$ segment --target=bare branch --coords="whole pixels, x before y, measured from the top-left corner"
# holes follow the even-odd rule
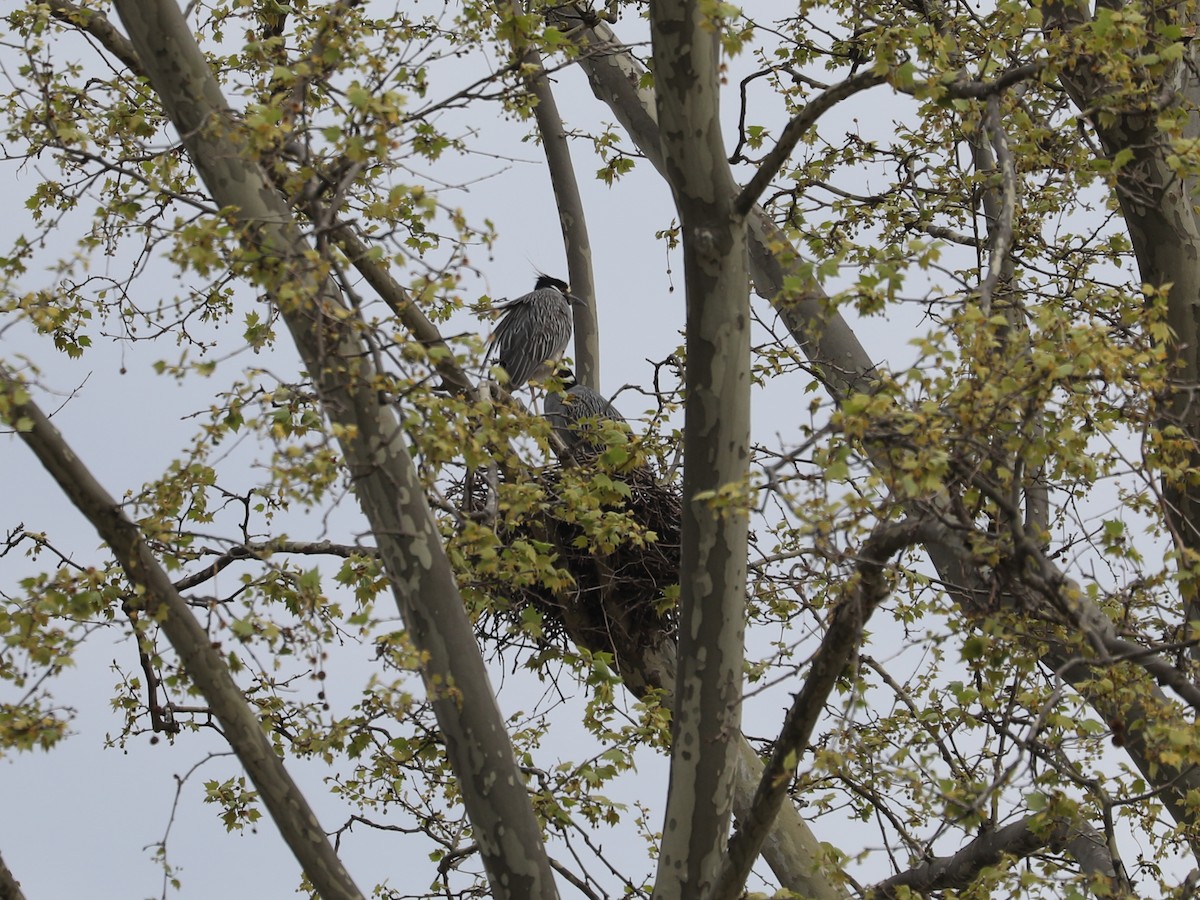
[[[585,881],[580,878],[573,872],[555,859],[551,858],[550,862],[555,871],[579,891],[582,895],[590,900],[601,900],[601,896],[591,889]]]
[[[535,817],[492,686],[427,499],[393,409],[378,402],[377,374],[342,292],[322,267],[309,264],[313,251],[286,204],[252,154],[175,0],[117,0],[118,12],[150,73],[151,82],[208,190],[240,229],[239,236],[260,255],[262,284],[288,328],[336,432],[362,508],[375,536],[396,603],[415,646],[423,653],[421,672],[469,818],[475,828],[492,892],[497,897],[557,898],[557,890]]]
[[[25,896],[21,890],[20,884],[15,878],[4,862],[0,857],[0,900],[25,900]]]
[[[734,203],[735,212],[742,217],[748,215],[762,194],[788,159],[798,143],[816,123],[823,114],[855,94],[886,81],[888,76],[872,71],[864,71],[830,87],[814,98],[787,124],[774,148],[766,155],[749,183],[742,189]]]
[[[743,161],[748,161],[741,152],[747,141],[746,122],[746,116],[748,105],[747,94],[749,83],[760,78],[771,75],[775,70],[770,68],[757,71],[742,79],[739,86],[740,96],[740,101],[738,127],[738,141],[730,155],[729,160],[731,164]]]
[[[107,17],[97,10],[81,7],[66,0],[47,0],[47,5],[55,18],[79,28],[92,36],[135,75],[145,76],[139,57],[131,42],[121,34]]]
[[[922,224],[914,220],[909,223],[910,227],[920,231],[932,237],[974,248],[979,247],[980,241],[972,235],[966,234],[947,227],[931,224]]]
[[[969,886],[984,868],[997,865],[1006,857],[1020,859],[1044,850],[1070,849],[1085,872],[1098,874],[1115,879],[1115,870],[1111,860],[1103,850],[1104,839],[1093,830],[1065,820],[1050,823],[1037,816],[1028,816],[999,829],[986,831],[951,856],[929,859],[870,888],[866,895],[867,900],[887,900],[910,894],[926,894]]]
[[[230,564],[238,560],[257,559],[276,553],[300,555],[319,555],[349,558],[356,556],[377,557],[378,551],[371,547],[337,544],[330,541],[303,542],[284,540],[274,540],[263,542],[251,542],[233,546],[205,564],[204,568],[175,582],[174,587],[181,592],[195,587],[210,580]]]
[[[120,504],[107,493],[8,369],[0,366],[0,394],[6,399],[6,417],[70,500],[92,524],[113,553],[138,593],[137,599],[149,616],[158,620],[192,680],[204,696],[290,848],[318,892],[328,898],[359,898],[363,897],[330,844],[298,786],[291,779],[223,659],[147,545],[138,527],[125,515]]]
[[[851,660],[860,640],[865,623],[889,591],[883,569],[891,557],[910,546],[932,539],[942,528],[923,521],[879,525],[864,544],[855,573],[847,586],[847,594],[835,608],[824,638],[809,667],[809,675],[788,712],[762,776],[748,815],[743,818],[730,841],[719,876],[708,896],[709,900],[732,900],[740,895],[750,871],[775,818],[783,804],[800,757],[822,713],[829,694]]]

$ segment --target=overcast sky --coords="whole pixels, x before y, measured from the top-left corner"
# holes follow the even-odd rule
[[[137,737],[124,749],[103,750],[108,735],[117,735],[121,718],[108,707],[117,677],[111,661],[135,669],[133,647],[101,630],[79,651],[78,667],[55,680],[53,694],[75,710],[72,736],[53,751],[0,757],[0,850],[32,900],[78,896],[157,897],[162,881],[145,848],[161,838],[171,814],[177,777],[223,746],[209,736],[181,735],[174,747]],[[99,338],[83,359],[71,363],[24,327],[0,322],[0,356],[12,360],[22,353],[45,366],[43,383],[62,393],[36,397],[103,484],[117,497],[155,477],[180,453],[199,424],[187,416],[209,405],[208,382],[179,384],[151,373],[152,363],[175,352],[156,343],[113,345]],[[669,191],[644,161],[610,189],[591,177],[600,162],[582,145],[574,153],[589,218],[601,328],[603,391],[609,395],[626,383],[647,383],[651,370],[646,359],[661,360],[680,342],[683,314],[681,259],[653,236],[674,219]],[[458,118],[478,131],[473,144],[498,156],[445,162],[434,173],[439,180],[470,184],[441,198],[495,222],[501,237],[491,258],[472,257],[484,278],[464,281],[464,292],[512,297],[531,289],[534,269],[567,277],[557,218],[540,148],[522,141],[530,126],[498,118],[494,108],[482,106]],[[228,837],[214,807],[202,805],[200,783],[241,773],[231,757],[208,761],[183,789],[170,845],[171,860],[182,869],[182,898],[253,896],[262,900],[292,896],[297,868],[267,819],[253,836]],[[83,563],[101,559],[97,539],[19,441],[5,435],[0,438],[0,469],[6,476],[6,496],[0,510],[3,534],[17,526],[50,533],[54,542]],[[393,887],[423,890],[426,881],[404,883],[415,871],[431,877],[426,845],[398,835],[366,837],[360,828],[343,850],[348,867],[364,891],[388,876]],[[808,402],[793,382],[756,393],[754,415],[755,438],[772,444],[795,436],[796,420]],[[885,140],[901,107],[885,88],[823,121],[823,133],[838,135],[848,130]],[[593,130],[614,118],[590,93],[581,74],[568,69],[555,77],[559,106],[571,125]],[[0,172],[10,196],[9,211],[0,223],[0,248],[31,228],[22,202],[32,186],[31,169],[6,162]],[[908,323],[868,322],[858,333],[876,359],[897,363],[912,357],[906,343],[919,311]],[[347,709],[371,670],[372,648],[345,651],[344,676],[330,683],[330,703]],[[660,806],[665,786],[665,763],[648,755],[637,779],[628,779],[613,792]],[[349,509],[327,523],[311,518],[288,523],[289,534],[350,541],[360,526]],[[0,561],[0,592],[19,595],[18,578],[52,564],[45,557],[35,565],[12,553]],[[556,711],[557,740],[569,756],[587,735],[571,721],[579,709],[576,703]],[[223,364],[223,370],[257,365],[288,373],[294,357],[285,347],[269,356],[242,355]],[[508,712],[525,707],[538,685],[510,674],[502,700]],[[308,792],[328,828],[348,813],[319,789]],[[433,87],[431,95],[451,93],[475,77],[481,58],[462,62],[462,77]],[[27,290],[53,286],[53,276],[34,268],[18,287]],[[291,762],[289,768],[309,785],[320,782],[322,767]],[[616,404],[631,419],[643,412],[637,394],[625,393]],[[746,729],[763,737],[773,734],[777,720],[766,716]],[[616,30],[625,39],[645,38],[640,23],[623,21]],[[95,258],[92,270],[118,273],[123,261]],[[464,315],[444,330],[487,327]],[[10,72],[19,62],[5,45],[0,60]],[[11,686],[0,683],[0,703],[15,699]],[[727,120],[736,115],[731,91],[724,112]],[[47,248],[41,260],[52,261],[63,248]]]

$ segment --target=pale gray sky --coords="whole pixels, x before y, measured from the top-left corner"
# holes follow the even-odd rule
[[[107,705],[117,676],[110,663],[118,657],[127,670],[137,667],[132,648],[101,631],[79,651],[77,668],[55,679],[53,693],[76,711],[72,736],[51,752],[12,754],[0,759],[0,850],[32,900],[80,896],[130,898],[158,896],[162,878],[144,848],[160,838],[169,818],[178,776],[222,746],[210,736],[181,735],[174,746],[137,737],[123,750],[103,750],[106,735],[118,733],[121,719]],[[198,422],[184,417],[208,405],[209,382],[180,385],[151,373],[152,363],[175,355],[174,347],[146,343],[114,348],[96,334],[94,350],[70,363],[22,326],[0,327],[0,357],[27,355],[45,367],[44,383],[71,396],[56,413],[55,423],[109,490],[118,496],[156,476],[186,445]],[[651,371],[645,359],[662,359],[680,342],[683,314],[681,259],[653,236],[674,219],[668,188],[645,161],[610,189],[591,177],[600,164],[582,144],[573,151],[589,217],[601,327],[603,391],[611,393],[627,382],[646,383]],[[466,295],[515,296],[531,288],[534,268],[566,277],[555,207],[539,147],[520,140],[531,128],[482,108],[454,116],[478,131],[471,144],[519,162],[479,158],[420,167],[444,182],[470,182],[464,190],[444,193],[443,200],[496,223],[500,237],[492,259],[477,250],[470,260],[486,277],[463,282]],[[262,820],[255,835],[227,836],[214,807],[201,804],[201,782],[241,774],[230,756],[208,762],[183,789],[170,845],[170,858],[181,870],[183,898],[254,897],[263,900],[291,897],[298,870],[269,820]],[[6,474],[6,497],[0,509],[0,534],[17,525],[49,532],[55,544],[83,563],[100,558],[97,539],[17,439],[4,435],[0,440],[0,470]],[[422,890],[435,871],[425,843],[402,835],[374,835],[361,828],[344,844],[343,856],[362,889],[388,877],[392,888]],[[771,386],[755,395],[755,435],[766,443],[796,435],[795,420],[809,400],[795,383]],[[885,87],[823,121],[822,130],[835,136],[850,130],[887,140],[892,117],[905,111]],[[555,76],[559,105],[570,125],[593,130],[614,117],[589,91],[579,71],[567,70]],[[898,363],[912,356],[905,344],[920,312],[913,308],[911,321],[868,323],[858,332],[877,360]],[[345,673],[329,682],[330,703],[349,706],[372,669],[372,648],[338,650]],[[637,777],[622,781],[625,798],[661,807],[666,783],[664,761],[647,755]],[[577,702],[555,711],[556,736],[545,752],[547,766],[591,739],[576,725]],[[291,762],[288,767],[305,783],[326,827],[333,827],[350,812],[320,790],[323,767]],[[507,673],[502,702],[509,711],[528,707],[540,690],[532,680]],[[282,351],[272,356],[241,355],[221,365],[221,373],[255,365],[288,373],[292,354]],[[781,701],[778,695],[754,701],[763,713],[746,730],[761,737],[774,734]],[[15,594],[17,580],[37,568],[12,553],[0,561],[0,589]],[[24,207],[15,201],[0,226],[0,248],[30,227]],[[29,172],[4,162],[0,176],[13,198],[24,199],[32,184]],[[360,527],[350,511],[334,517],[330,537],[349,541]],[[477,59],[461,61],[462,77],[431,89],[446,95],[474,77]],[[322,534],[322,523],[312,518],[287,524],[291,534]],[[52,276],[34,267],[19,288],[52,287]],[[626,19],[616,29],[626,40],[645,39],[643,23]],[[640,415],[638,395],[625,393],[617,404],[630,419]],[[443,330],[487,329],[464,314]],[[97,258],[93,270],[120,272],[122,262]],[[724,112],[728,122],[736,118],[736,89],[731,87]],[[10,70],[17,62],[8,48],[0,47],[0,59]],[[843,843],[857,826],[849,823],[833,838]],[[38,258],[50,263],[63,248],[47,248]],[[0,683],[0,703],[13,699],[11,686]],[[45,393],[37,398],[48,411],[60,404]],[[163,293],[175,288],[165,267]],[[239,301],[248,310],[256,301],[248,294]]]

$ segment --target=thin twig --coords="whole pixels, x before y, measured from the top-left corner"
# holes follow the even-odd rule
[[[785,163],[799,142],[825,112],[857,93],[887,81],[887,75],[870,71],[866,71],[852,76],[817,95],[788,123],[775,146],[764,158],[757,171],[735,200],[734,209],[739,216],[748,215],[770,183]]]

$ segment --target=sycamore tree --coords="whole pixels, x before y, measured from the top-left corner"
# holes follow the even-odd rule
[[[232,831],[268,815],[301,866],[277,879],[318,896],[740,897],[749,884],[807,897],[1192,895],[1200,846],[1200,690],[1195,652],[1200,603],[1200,233],[1193,196],[1200,155],[1192,5],[807,1],[787,10],[684,0],[607,4],[429,4],[22,0],[6,14],[4,152],[30,216],[1,254],[0,407],[8,444],[42,466],[101,539],[100,549],[64,547],[40,509],[6,509],[1,554],[36,573],[0,582],[0,749],[55,753],[72,726],[56,680],[89,640],[121,638],[114,742],[159,741],[188,768],[199,732],[217,732],[245,775],[203,788]],[[593,284],[590,232],[630,225],[589,219],[574,160],[620,193],[632,170],[653,170],[674,198],[675,219],[649,225],[681,264],[687,319],[681,345],[637,386],[648,410],[630,429],[597,424],[599,452],[573,458],[529,402],[480,377],[483,343],[463,318],[489,307],[474,278],[479,256],[504,237],[455,183],[455,159],[518,154],[448,125],[450,115],[522,121],[549,174],[572,284],[589,305],[576,313],[573,356],[582,383],[599,385],[604,282]],[[186,385],[193,436],[137,484],[101,484],[89,465],[98,436],[57,429],[57,360],[85,359],[110,346],[153,361],[153,374]],[[372,826],[396,840],[384,885],[365,884],[338,852]],[[643,785],[637,810],[608,799],[646,753],[669,758],[669,785]],[[20,875],[45,862],[8,856],[0,896],[20,896]],[[589,736],[558,741],[562,694]],[[552,689],[512,716],[509,696],[541,681]],[[494,658],[531,673],[498,693]],[[319,540],[292,536],[303,512],[325,523]],[[302,763],[329,773],[302,790],[290,770]],[[326,702],[335,679],[357,698],[345,707]],[[570,78],[594,96],[558,103]],[[875,359],[856,335],[886,335]]]

